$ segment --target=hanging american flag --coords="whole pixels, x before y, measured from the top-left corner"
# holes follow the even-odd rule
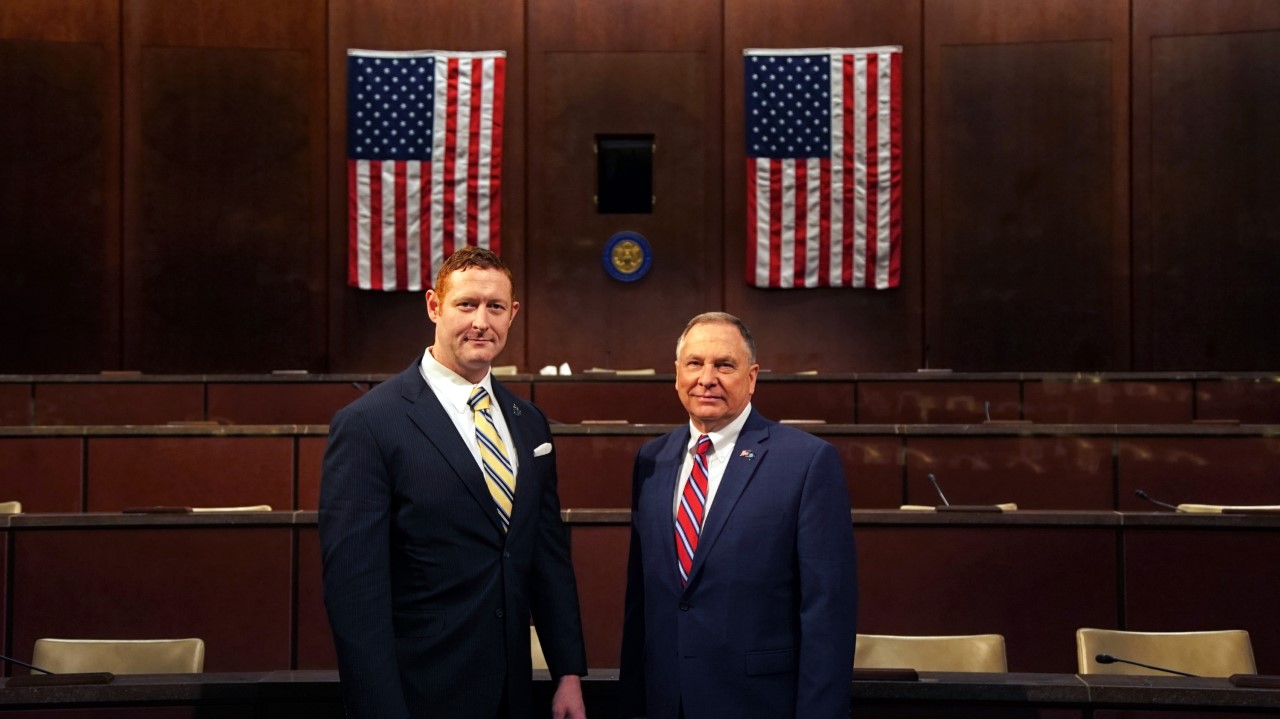
[[[749,285],[772,288],[859,287],[891,288],[900,284],[901,213],[901,46],[849,49],[745,50],[745,71],[747,182],[747,249],[746,279]]]
[[[436,270],[457,247],[469,244],[500,251],[500,191],[505,52],[393,52],[348,50],[348,113],[349,285],[364,289],[417,291],[430,287]]]

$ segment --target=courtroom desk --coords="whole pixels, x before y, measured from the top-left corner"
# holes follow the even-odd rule
[[[1102,511],[1149,509],[1132,496],[1137,487],[1167,501],[1248,504],[1280,503],[1270,478],[1280,469],[1280,425],[1063,425],[990,423],[977,425],[926,425],[806,424],[797,426],[833,443],[842,458],[852,504],[859,508],[893,508],[905,503],[930,505],[938,500],[927,475],[936,474],[950,500],[959,504],[1015,502],[1023,509]],[[321,469],[328,429],[326,425],[189,425],[0,427],[0,500],[20,500],[30,512],[114,511],[142,505],[215,506],[268,504],[277,509],[317,509]],[[622,507],[630,504],[630,479],[635,452],[645,443],[681,425],[553,424],[562,507]]]
[[[1145,716],[1152,710],[1183,716],[1203,716],[1225,711],[1236,717],[1260,716],[1280,712],[1280,691],[1235,688],[1226,679],[1209,679],[1057,674],[982,674],[922,672],[919,681],[853,681],[850,715],[862,719],[897,717],[1036,717],[1052,719],[1115,716],[1114,711],[1141,710],[1124,716]],[[338,676],[334,671],[275,671],[259,673],[215,673],[180,675],[120,675],[110,684],[39,688],[11,688],[0,684],[0,709],[17,717],[95,717],[109,716],[246,718],[251,717],[343,717]],[[582,683],[588,717],[614,716],[617,704],[618,686],[616,669],[592,669]],[[533,672],[534,706],[549,706],[554,684],[544,670]]]
[[[299,487],[309,500],[319,491],[319,459],[329,427],[323,425],[162,425],[154,426],[96,426],[0,427],[0,498],[20,500],[26,512],[105,512],[140,506],[238,506],[265,503],[280,511],[294,508]]]
[[[998,373],[927,371],[922,372],[801,374],[762,371],[754,403],[770,418],[819,419],[831,423],[890,424],[968,424],[990,419],[1067,423],[1171,423],[1195,420],[1233,420],[1246,423],[1280,423],[1280,378],[1271,373],[1171,372],[1129,373]],[[341,407],[390,375],[285,373],[251,375],[152,375],[137,373],[112,373],[97,375],[0,375],[0,425],[160,424],[173,421],[213,421],[244,424],[324,424]],[[674,373],[647,376],[584,373],[568,376],[515,375],[499,378],[513,392],[538,404],[552,421],[574,423],[590,420],[625,420],[635,423],[679,423],[684,417],[674,390]]]
[[[200,637],[206,641],[206,668],[211,671],[276,669],[293,666],[296,545],[296,514],[292,512],[165,515],[106,514],[16,515],[3,517],[9,550],[7,594],[7,653],[29,662],[35,639],[45,637],[125,638]]]
[[[864,509],[853,513],[860,568],[859,630],[865,633],[902,634],[1002,633],[1006,637],[1011,670],[1071,672],[1075,667],[1074,630],[1083,626],[1161,631],[1238,628],[1250,630],[1261,672],[1280,670],[1280,627],[1269,602],[1280,593],[1280,575],[1270,569],[1280,560],[1280,516],[1203,516],[1101,512],[921,513]],[[213,671],[334,668],[335,661],[323,600],[315,511],[220,515],[21,515],[0,517],[0,530],[7,534],[3,591],[8,610],[6,647],[19,659],[28,660],[35,639],[44,636],[148,637],[201,635],[208,647],[206,667]],[[615,665],[619,656],[630,512],[620,509],[564,509],[580,596],[589,666]],[[1246,552],[1258,562],[1224,561],[1221,551]]]

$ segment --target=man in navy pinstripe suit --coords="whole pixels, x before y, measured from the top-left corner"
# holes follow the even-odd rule
[[[766,419],[750,405],[759,369],[753,337],[741,319],[719,312],[700,315],[690,320],[676,347],[676,388],[690,423],[641,447],[634,464],[632,519],[620,676],[623,716],[656,719],[835,719],[849,717],[857,603],[856,560],[849,501],[840,456],[832,445],[810,434]]]
[[[435,325],[435,343],[409,369],[383,383],[334,415],[323,466],[319,526],[324,563],[324,594],[336,647],[347,715],[354,718],[463,717],[516,719],[533,718],[529,619],[537,625],[550,672],[557,682],[551,709],[555,719],[585,717],[579,677],[587,672],[576,585],[558,500],[556,465],[548,423],[540,411],[493,380],[489,372],[517,312],[510,271],[493,252],[467,246],[446,260],[426,297],[428,313]],[[514,498],[493,489],[491,453],[483,458],[476,439],[480,422],[495,432],[500,461],[514,486]],[[492,405],[473,407],[478,396]]]

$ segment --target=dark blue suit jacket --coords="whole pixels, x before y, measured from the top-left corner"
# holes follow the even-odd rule
[[[674,544],[673,505],[677,479],[690,437],[687,425],[642,447],[634,463],[633,511],[621,665],[623,716],[677,719],[682,704],[687,718],[831,719],[849,716],[857,598],[855,553],[849,502],[840,458],[833,446],[807,433],[769,421],[753,410],[742,430],[707,515],[687,586],[681,587]]]
[[[560,520],[555,453],[533,457],[533,449],[552,440],[547,423],[540,411],[493,381],[494,396],[510,430],[519,464],[510,532],[505,536],[479,466],[415,363],[403,373],[379,385],[335,415],[324,460],[318,525],[324,562],[325,600],[334,636],[348,718],[494,717],[505,688],[512,717],[532,717],[529,624],[533,615],[552,675],[585,674],[586,665],[576,588],[565,530]]]

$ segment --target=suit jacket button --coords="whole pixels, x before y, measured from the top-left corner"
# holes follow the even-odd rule
[[[498,618],[502,618],[504,615],[504,610],[502,609],[499,609],[495,610],[495,616]]]
[[[509,551],[504,551],[503,553],[503,557],[506,558],[510,558],[510,554]]]
[[[678,606],[681,611],[688,611],[691,607],[690,602],[681,600]]]

